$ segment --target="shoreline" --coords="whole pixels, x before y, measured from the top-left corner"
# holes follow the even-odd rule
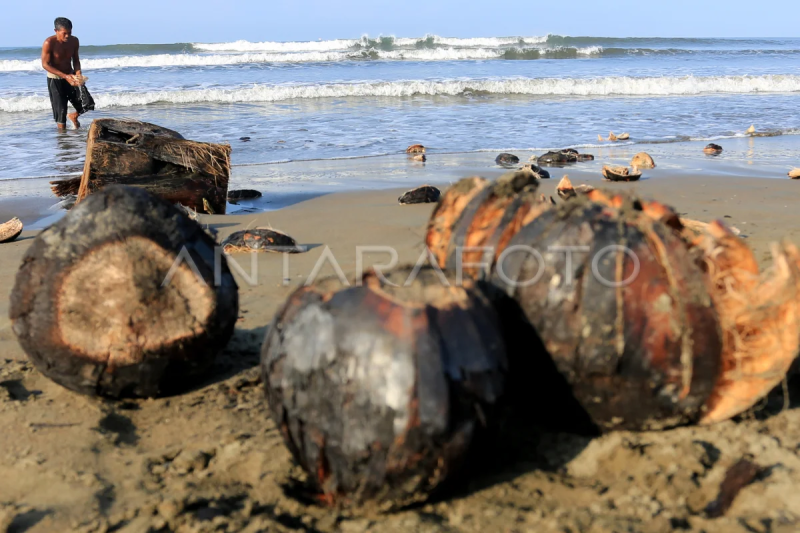
[[[228,216],[245,213],[273,212],[319,196],[345,192],[399,189],[407,190],[427,183],[443,189],[463,177],[477,175],[492,179],[510,170],[498,166],[494,160],[500,151],[483,150],[478,152],[442,154],[430,151],[426,163],[412,162],[406,154],[311,160],[233,166],[229,189],[255,189],[262,192],[263,198],[228,205]],[[647,171],[638,183],[645,187],[650,183],[700,179],[759,180],[789,195],[798,188],[778,184],[782,181],[790,182],[788,171],[800,162],[788,163],[790,155],[800,152],[800,135],[790,139],[770,137],[748,137],[729,139],[721,156],[707,156],[701,153],[706,141],[694,141],[648,145],[645,150],[656,159],[657,167]],[[0,180],[0,220],[19,216],[28,227],[40,229],[57,220],[65,212],[56,206],[60,200],[50,192],[50,183],[55,177]],[[590,183],[595,186],[604,185],[600,171],[603,165],[627,165],[634,154],[642,151],[643,145],[607,143],[604,147],[579,150],[596,156],[594,161],[573,164],[563,167],[547,167],[555,184],[565,173],[576,183]],[[543,151],[513,150],[523,165],[531,156],[542,155]],[[781,155],[778,161],[771,161],[776,153]],[[542,180],[542,185],[547,188],[547,180]]]

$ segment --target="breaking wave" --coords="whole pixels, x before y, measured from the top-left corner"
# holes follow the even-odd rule
[[[101,93],[95,96],[96,105],[101,108],[137,106],[160,103],[185,104],[208,103],[275,102],[287,100],[356,97],[409,97],[417,95],[438,96],[516,95],[601,97],[608,96],[687,96],[705,94],[752,94],[800,92],[800,75],[768,75],[764,76],[655,77],[551,78],[544,79],[524,78],[483,79],[477,80],[414,80],[391,82],[372,82],[290,85],[261,85],[233,88],[217,88],[198,90],[171,90],[148,92],[131,92]],[[0,112],[17,112],[47,110],[50,106],[49,98],[42,96],[0,97]]]
[[[235,54],[163,54],[128,56],[94,59],[90,58],[82,59],[82,66],[86,70],[137,68],[190,67],[207,67],[242,64],[331,62],[375,60],[441,61],[503,59],[529,59],[550,58],[554,59],[593,55],[603,53],[600,47],[589,47],[584,49],[564,48],[547,49],[531,48],[515,48],[505,49],[483,48],[450,48],[416,49],[381,51],[374,48],[350,51],[321,51],[278,53],[251,52]],[[42,71],[40,59],[33,60],[0,60],[0,72],[31,71]]]

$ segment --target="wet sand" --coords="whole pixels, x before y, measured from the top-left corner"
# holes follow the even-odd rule
[[[28,364],[10,329],[7,301],[18,265],[37,232],[27,230],[19,241],[0,246],[0,465],[0,531],[307,531],[481,531],[664,532],[678,530],[717,532],[798,531],[800,522],[800,382],[790,380],[790,409],[786,411],[781,390],[742,418],[707,428],[684,428],[658,433],[616,433],[595,439],[523,428],[497,438],[492,454],[469,466],[467,478],[442,500],[384,517],[326,509],[304,499],[296,484],[301,478],[268,415],[257,367],[260,346],[272,315],[293,287],[306,281],[327,246],[344,272],[355,272],[358,246],[389,246],[397,251],[400,263],[416,262],[423,252],[424,227],[432,205],[399,206],[396,199],[403,191],[429,180],[409,180],[408,187],[321,195],[275,211],[227,216],[200,216],[201,222],[218,231],[220,238],[245,227],[270,226],[285,231],[310,248],[308,253],[290,256],[287,271],[280,254],[258,254],[255,271],[246,253],[233,256],[244,272],[234,269],[240,288],[240,319],[235,336],[215,365],[206,382],[183,395],[163,399],[110,402],[78,396],[50,382]],[[683,215],[705,221],[719,218],[739,228],[765,266],[770,243],[784,237],[800,243],[796,203],[800,197],[800,182],[750,177],[670,174],[668,161],[636,184],[602,184],[591,168],[550,169],[555,178],[541,183],[542,192],[551,195],[562,173],[568,173],[573,181],[635,191],[676,207]],[[728,468],[745,455],[766,469],[736,500],[725,517],[712,519],[705,512]],[[387,253],[365,253],[364,267],[389,261]],[[0,203],[0,219],[20,207],[5,200]],[[334,275],[334,268],[327,262],[319,275]],[[490,177],[503,171],[495,168],[481,173]]]

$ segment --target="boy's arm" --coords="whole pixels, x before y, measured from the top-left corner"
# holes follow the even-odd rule
[[[42,52],[41,59],[42,66],[46,71],[51,73],[64,79],[66,79],[70,76],[50,65],[51,55],[51,43],[49,38],[44,43],[42,48]]]

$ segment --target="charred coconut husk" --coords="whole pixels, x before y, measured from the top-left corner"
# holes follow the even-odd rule
[[[519,170],[525,171],[529,171],[538,179],[550,179],[550,175],[548,171],[543,169],[535,164],[524,164]]]
[[[35,366],[50,379],[70,389],[89,395],[150,397],[184,388],[198,375],[206,370],[231,337],[238,314],[238,288],[223,257],[215,263],[214,242],[201,226],[167,202],[138,189],[112,185],[88,197],[54,225],[39,234],[25,256],[11,295],[10,317],[19,342]]]
[[[519,158],[513,154],[507,153],[502,153],[498,155],[495,161],[498,165],[502,166],[507,167],[515,165],[519,163]]]
[[[544,212],[520,230],[508,244],[509,253],[516,246],[530,247],[540,253],[543,261],[525,250],[507,254],[496,266],[491,281],[513,300],[512,308],[518,310],[538,336],[554,364],[593,423],[601,429],[658,429],[698,420],[714,386],[720,366],[721,333],[713,303],[705,287],[703,274],[694,262],[688,246],[674,229],[647,216],[637,202],[627,200],[617,209],[580,197]],[[510,364],[525,367],[524,357],[542,357],[536,350],[531,353],[516,353]],[[567,256],[563,247],[583,247],[583,251]],[[502,318],[512,320],[518,315],[513,313]]]
[[[23,230],[23,225],[19,218],[14,217],[6,223],[0,224],[0,243],[6,243],[11,242],[18,238]]]
[[[398,198],[398,203],[404,205],[424,203],[434,203],[439,201],[441,194],[440,190],[438,188],[428,185],[424,185],[408,191]]]
[[[480,264],[487,261],[491,263],[513,234],[547,205],[540,203],[537,193],[538,180],[529,173],[520,171],[503,175],[493,183],[481,178],[466,178],[448,189],[430,219],[425,242],[441,268],[460,269],[465,275],[472,276],[479,272]]]
[[[628,167],[620,166],[613,167],[607,166],[602,167],[602,173],[605,179],[609,181],[637,181],[642,177],[642,172],[635,168],[630,170]]]
[[[487,299],[468,284],[462,287],[443,285],[437,271],[425,268],[408,284],[413,269],[402,269],[386,275],[387,284],[374,274],[365,275],[361,286],[343,287],[340,281],[329,279],[295,291],[276,315],[262,349],[261,367],[271,415],[295,459],[307,471],[310,482],[327,504],[376,505],[384,511],[424,500],[457,472],[477,432],[481,431],[503,393],[506,365],[504,349],[496,315]]]
[[[243,230],[235,232],[222,241],[221,246],[224,252],[229,253],[240,253],[256,251],[283,253],[302,253],[307,251],[305,247],[298,245],[295,239],[283,232],[269,228],[252,228],[254,229]]]
[[[248,200],[257,199],[262,197],[262,193],[260,191],[244,189],[245,190],[236,190],[228,191],[227,196],[227,201],[233,204],[243,200]]]
[[[567,164],[576,162],[578,159],[577,153],[565,151],[551,151],[537,158],[537,163],[541,166],[562,166]]]

